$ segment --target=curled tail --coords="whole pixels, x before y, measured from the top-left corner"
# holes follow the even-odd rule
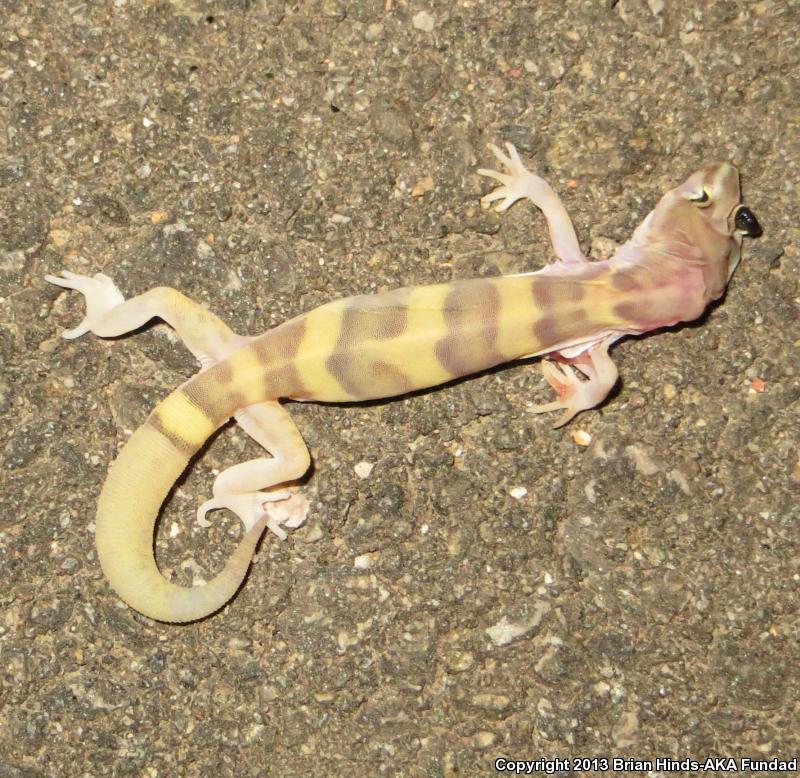
[[[112,465],[99,498],[96,522],[96,542],[99,561],[106,576],[117,594],[131,607],[150,618],[167,622],[186,622],[201,618],[219,609],[236,593],[248,569],[255,547],[266,523],[266,518],[258,523],[245,535],[221,572],[204,586],[184,587],[172,583],[163,576],[156,565],[153,547],[155,522],[164,499],[193,456],[212,433],[228,419],[236,409],[232,400],[222,396],[214,397],[212,387],[220,386],[215,367],[197,376],[176,390],[157,406],[149,418],[130,438]]]

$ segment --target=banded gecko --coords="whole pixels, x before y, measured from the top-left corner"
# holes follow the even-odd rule
[[[90,331],[103,338],[131,332],[156,317],[171,325],[202,366],[200,372],[165,398],[128,440],[111,467],[98,500],[95,541],[100,564],[112,587],[128,605],[145,615],[164,622],[185,622],[205,617],[224,606],[241,585],[265,525],[280,537],[305,519],[302,502],[283,514],[270,510],[279,500],[298,500],[280,487],[303,477],[310,464],[310,452],[280,399],[335,402],[354,402],[401,395],[525,357],[545,355],[541,370],[557,396],[553,401],[530,408],[535,413],[561,411],[556,427],[604,401],[619,374],[607,350],[615,340],[698,318],[709,303],[722,295],[739,260],[743,236],[757,237],[762,231],[753,213],[741,203],[738,171],[728,163],[707,164],[665,195],[623,246],[607,261],[589,261],[582,252],[568,213],[552,188],[524,166],[515,148],[507,143],[507,153],[490,146],[505,172],[478,170],[500,184],[481,201],[503,212],[519,199],[527,199],[544,212],[556,261],[537,272],[434,284],[340,299],[304,313],[255,338],[236,335],[220,319],[172,288],[156,288],[126,301],[111,279],[101,272],[91,277],[64,271],[46,281],[84,294],[87,314],[78,326],[63,333],[69,339]],[[233,510],[244,523],[244,536],[223,570],[204,586],[184,587],[170,582],[158,571],[153,552],[153,530],[162,503],[194,454],[231,417],[272,456],[237,464],[217,475],[210,498],[197,512],[201,522],[208,511],[223,508]]]

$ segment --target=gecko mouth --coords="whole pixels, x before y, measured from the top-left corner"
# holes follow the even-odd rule
[[[750,209],[745,206],[740,206],[735,210],[734,221],[735,228],[746,236],[752,238],[756,238],[762,235],[763,231],[756,217]]]

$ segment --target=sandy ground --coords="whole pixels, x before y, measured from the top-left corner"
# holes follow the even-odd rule
[[[789,758],[800,750],[798,611],[800,581],[797,183],[800,4],[792,1],[710,2],[307,2],[70,2],[2,4],[0,55],[0,328],[3,510],[0,514],[0,776],[493,775],[495,758]],[[316,463],[305,490],[313,504],[308,523],[285,543],[266,537],[245,587],[226,610],[202,622],[178,628],[143,619],[118,601],[99,571],[93,540],[94,505],[110,460],[154,404],[197,369],[191,356],[159,326],[115,342],[58,338],[83,315],[80,299],[43,283],[46,271],[107,272],[128,295],[169,284],[214,309],[241,333],[254,334],[335,297],[405,285],[537,269],[551,256],[541,215],[520,204],[504,217],[479,210],[479,196],[490,187],[474,170],[493,163],[485,144],[509,139],[563,196],[584,245],[600,258],[624,241],[660,196],[706,160],[725,158],[740,166],[746,201],[764,224],[765,237],[748,244],[726,298],[699,323],[616,346],[621,388],[605,406],[558,432],[525,408],[549,395],[536,366],[522,364],[417,397],[357,407],[292,406]],[[209,577],[226,559],[240,534],[236,520],[218,513],[209,531],[193,524],[193,508],[208,495],[213,472],[259,453],[243,433],[231,427],[216,438],[165,510],[155,545],[162,569],[183,583]],[[362,460],[375,465],[367,479],[353,471]],[[588,432],[590,446],[576,445],[574,432]]]

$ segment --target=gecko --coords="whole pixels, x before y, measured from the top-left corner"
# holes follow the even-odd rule
[[[158,317],[170,325],[200,363],[201,371],[163,399],[125,444],[111,466],[98,500],[95,535],[98,560],[111,586],[128,606],[155,620],[175,623],[199,620],[221,609],[240,588],[265,527],[281,538],[304,521],[308,504],[284,488],[302,478],[310,467],[309,451],[282,400],[349,403],[404,395],[523,358],[542,356],[542,374],[556,393],[552,401],[530,407],[533,413],[560,412],[556,427],[603,402],[619,378],[608,348],[617,340],[699,318],[709,303],[721,297],[740,259],[743,237],[757,237],[763,232],[753,212],[741,203],[738,169],[725,161],[706,165],[664,195],[631,236],[608,260],[590,260],[581,250],[572,221],[554,189],[525,166],[512,143],[503,150],[489,143],[501,170],[480,169],[476,172],[497,182],[481,205],[503,212],[518,200],[530,200],[545,216],[555,260],[539,271],[418,286],[335,300],[289,320],[257,337],[238,336],[217,316],[172,288],[159,287],[127,300],[105,273],[86,276],[67,271],[45,277],[49,283],[84,294],[85,319],[62,335],[69,340],[90,332],[104,338],[124,335]],[[215,478],[211,498],[197,509],[201,524],[210,510],[230,509],[243,521],[244,535],[222,570],[206,584],[183,587],[166,578],[155,563],[153,539],[157,517],[173,485],[208,438],[231,418],[270,455],[228,467]],[[297,500],[284,514],[270,509]]]

